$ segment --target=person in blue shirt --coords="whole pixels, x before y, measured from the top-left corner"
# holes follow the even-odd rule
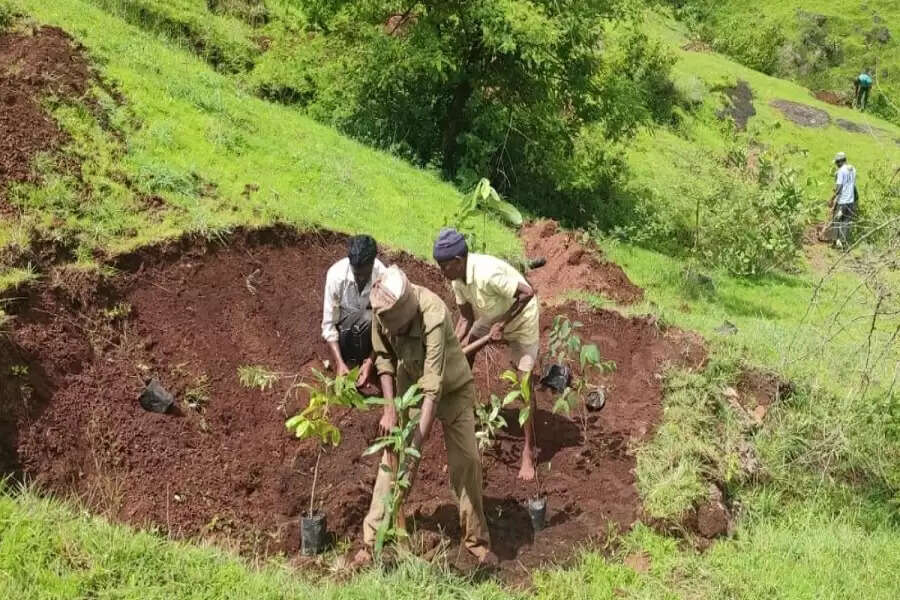
[[[860,110],[865,110],[870,90],[874,81],[868,72],[864,72],[856,77],[854,81],[855,95],[855,106]]]

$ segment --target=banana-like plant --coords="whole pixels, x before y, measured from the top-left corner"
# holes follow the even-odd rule
[[[465,195],[460,202],[455,213],[448,224],[464,234],[470,247],[474,249],[479,248],[477,235],[470,223],[471,219],[479,213],[479,209],[492,212],[500,216],[510,226],[518,228],[523,224],[523,217],[517,208],[510,203],[503,200],[487,178],[482,178],[470,194]]]

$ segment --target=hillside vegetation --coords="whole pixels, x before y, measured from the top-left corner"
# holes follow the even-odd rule
[[[870,108],[873,112],[896,123],[900,121],[900,34],[896,27],[900,19],[900,6],[889,0],[877,0],[865,2],[824,3],[811,0],[788,2],[767,1],[750,3],[736,0],[663,0],[665,4],[675,7],[676,13],[691,29],[694,35],[708,43],[716,50],[733,58],[747,66],[771,75],[794,79],[816,92],[824,92],[831,101],[849,105],[853,98],[852,80],[863,70],[869,70],[876,81]]]
[[[704,335],[711,360],[701,373],[667,372],[665,413],[657,437],[636,452],[638,487],[649,516],[677,531],[680,516],[706,496],[710,480],[721,486],[736,514],[736,532],[698,553],[683,537],[664,535],[643,525],[566,567],[535,572],[529,593],[540,598],[895,598],[900,590],[900,399],[898,395],[900,254],[900,128],[889,122],[896,40],[864,42],[868,30],[900,21],[892,2],[825,6],[809,3],[677,2],[677,17],[611,2],[612,20],[581,12],[571,24],[548,23],[541,13],[516,14],[517,2],[498,2],[496,37],[468,30],[457,34],[482,37],[518,67],[590,22],[610,52],[593,64],[602,81],[553,66],[501,80],[502,71],[485,74],[469,112],[486,120],[470,123],[455,164],[448,164],[439,102],[457,54],[440,55],[441,41],[386,34],[382,2],[253,0],[0,0],[0,27],[28,36],[43,26],[59,26],[82,45],[97,75],[84,98],[47,96],[41,104],[64,133],[64,145],[33,160],[36,177],[5,188],[0,223],[0,287],[10,295],[60,265],[108,273],[108,258],[185,232],[225,241],[231,229],[285,222],[301,228],[370,233],[391,247],[427,257],[435,231],[450,220],[474,180],[486,175],[531,216],[555,216],[584,229],[646,294],[644,303],[624,308],[601,296],[578,296],[591,304],[652,317],[661,329],[675,325]],[[139,532],[92,517],[76,504],[8,486],[0,492],[0,591],[12,598],[520,598],[495,582],[475,583],[410,557],[393,570],[374,569],[348,580],[300,578],[285,561],[248,561],[221,550],[166,539],[167,532]],[[811,228],[824,219],[838,149],[858,168],[862,208],[859,246],[846,255],[812,243]],[[749,368],[790,385],[791,397],[769,407],[765,420],[746,431],[725,394]],[[879,59],[877,115],[818,101],[807,87],[840,91],[861,62]],[[800,10],[824,14],[825,41],[839,40],[843,58],[817,58],[794,43],[810,35]],[[490,252],[517,257],[522,251],[514,233],[489,214],[476,227]],[[826,113],[826,124],[797,124],[776,103],[784,100]],[[530,129],[497,160],[497,145],[510,131],[509,102]],[[560,99],[550,85],[525,95],[537,77],[569,77],[583,87]],[[800,53],[790,70],[756,53],[784,53],[788,47]],[[555,128],[561,104],[580,102],[584,111]],[[740,469],[749,445],[760,466],[752,477]],[[387,25],[402,30],[416,23],[394,18]]]

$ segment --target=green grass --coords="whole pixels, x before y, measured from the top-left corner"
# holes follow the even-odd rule
[[[879,199],[875,192],[884,177],[894,170],[900,161],[900,128],[871,115],[817,101],[807,89],[795,83],[771,77],[742,66],[719,54],[683,50],[682,46],[688,41],[684,27],[651,12],[644,23],[648,32],[667,43],[677,58],[673,73],[676,85],[683,95],[699,103],[696,109],[683,115],[682,122],[678,127],[649,129],[642,132],[629,148],[630,188],[650,191],[655,202],[678,205],[683,212],[692,213],[696,191],[712,188],[715,180],[705,174],[728,173],[720,162],[731,142],[722,132],[722,125],[716,114],[726,103],[720,89],[734,85],[740,80],[748,82],[753,94],[753,104],[757,114],[749,120],[747,138],[778,157],[778,166],[793,168],[811,181],[806,188],[807,205],[821,207],[818,214],[823,215],[833,188],[833,158],[836,152],[845,151],[858,172],[858,183],[863,203],[878,203]],[[787,100],[801,103],[826,111],[831,116],[831,123],[823,128],[804,127],[792,122],[770,104],[774,100]],[[836,125],[838,117],[873,129],[867,133],[852,133]]]
[[[473,584],[410,558],[391,571],[372,570],[343,582],[327,578],[314,582],[298,576],[283,562],[270,562],[255,569],[218,549],[169,541],[155,534],[114,526],[52,500],[40,499],[27,492],[14,498],[0,494],[0,591],[12,600],[105,598],[128,599],[221,599],[225,598],[362,600],[371,598],[502,599],[524,597],[492,583]],[[570,568],[537,572],[528,596],[545,600],[698,598],[787,599],[860,597],[869,599],[894,598],[900,586],[900,547],[895,531],[880,524],[863,526],[853,513],[829,515],[813,503],[757,515],[730,541],[718,543],[704,553],[684,552],[676,541],[640,527],[618,542],[610,558],[588,552]],[[622,562],[630,555],[646,555],[649,570],[639,573]],[[770,504],[777,506],[777,497],[770,497]]]

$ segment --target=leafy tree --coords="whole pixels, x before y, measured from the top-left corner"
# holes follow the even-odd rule
[[[468,188],[487,175],[502,193],[508,193],[553,216],[581,217],[583,204],[597,201],[623,166],[613,144],[647,119],[666,114],[673,94],[668,74],[672,59],[628,24],[635,19],[641,4],[622,0],[485,0],[477,2],[441,1],[403,3],[381,0],[300,0],[310,24],[331,40],[339,39],[346,46],[337,73],[333,61],[321,67],[320,76],[302,75],[308,92],[310,80],[318,82],[309,112],[362,140],[392,150],[422,164],[440,166],[446,176]]]

